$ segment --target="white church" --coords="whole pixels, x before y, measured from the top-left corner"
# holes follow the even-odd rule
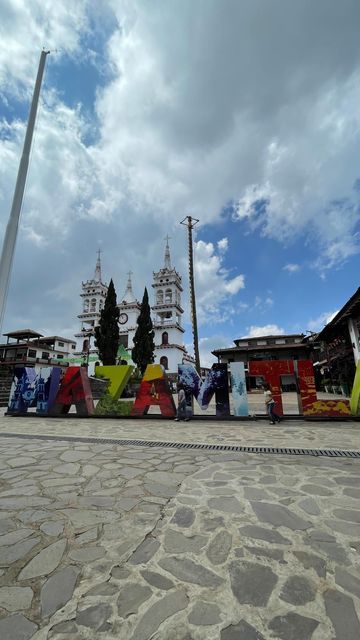
[[[182,278],[171,264],[170,249],[167,236],[163,267],[158,271],[153,273],[153,280],[152,285],[154,296],[154,302],[151,307],[155,346],[154,363],[161,364],[169,374],[177,374],[177,365],[183,363],[194,363],[194,359],[187,352],[183,343],[184,328],[182,326],[183,309],[181,305],[182,283]],[[77,316],[80,321],[80,330],[75,336],[77,340],[76,353],[87,361],[91,372],[94,368],[94,362],[98,360],[98,353],[94,344],[95,327],[99,324],[101,311],[104,305],[108,286],[102,279],[100,252],[99,250],[93,279],[82,283],[82,291],[80,295],[83,301],[81,313]],[[119,361],[124,360],[131,363],[131,353],[133,346],[133,340],[137,327],[137,321],[141,308],[141,303],[133,293],[131,276],[133,272],[129,272],[126,289],[122,297],[118,298],[120,339],[119,340]]]

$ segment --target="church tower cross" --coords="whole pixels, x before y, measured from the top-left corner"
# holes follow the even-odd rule
[[[171,239],[169,235],[167,235],[165,239],[166,241],[165,253],[164,260],[164,268],[167,269],[171,270],[171,261],[169,244],[169,240]]]
[[[101,257],[100,257],[102,252],[99,248],[97,252],[98,255],[95,269],[94,280],[97,281],[101,282]]]

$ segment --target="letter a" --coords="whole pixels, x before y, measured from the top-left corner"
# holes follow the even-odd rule
[[[76,414],[85,416],[90,415],[94,412],[94,404],[89,381],[85,367],[76,367],[74,366],[67,369],[54,403],[50,410],[49,415],[59,415],[68,413],[72,404],[76,404]]]
[[[176,413],[176,407],[162,367],[158,364],[149,364],[147,367],[138,392],[130,416],[138,416],[147,415],[150,405],[155,405],[159,406],[162,415],[168,417],[174,417]]]

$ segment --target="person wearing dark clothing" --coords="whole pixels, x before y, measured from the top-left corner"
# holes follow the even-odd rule
[[[275,401],[269,384],[263,384],[264,391],[264,395],[266,410],[268,414],[270,420],[270,424],[280,423],[280,417],[276,414],[275,410]]]
[[[186,404],[186,398],[184,388],[181,386],[179,386],[178,393],[178,403],[177,416],[174,421],[182,421],[180,420],[188,421],[189,419],[187,416],[186,409],[187,405]]]

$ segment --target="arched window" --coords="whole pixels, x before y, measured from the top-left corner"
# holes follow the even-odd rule
[[[167,345],[168,343],[168,334],[165,330],[162,334],[162,343],[160,344],[164,345]]]
[[[91,300],[91,306],[90,310],[91,312],[95,312],[96,310],[96,299],[94,298],[92,299]]]
[[[171,289],[167,289],[165,292],[165,304],[172,303],[172,293]]]
[[[157,293],[157,298],[156,300],[157,304],[163,304],[164,301],[163,292],[162,290],[158,290]]]
[[[99,303],[99,312],[102,310],[103,306],[103,300],[100,300]]]
[[[169,369],[168,368],[168,358],[166,356],[162,356],[160,359],[160,365],[164,367],[165,370]]]
[[[86,338],[83,342],[83,350],[82,348],[83,353],[87,353],[89,350],[89,340],[87,339]]]
[[[90,300],[86,299],[84,301],[84,306],[83,308],[84,312],[88,312],[89,310],[89,301]]]

